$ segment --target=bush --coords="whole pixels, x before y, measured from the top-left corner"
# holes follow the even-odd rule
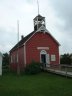
[[[41,64],[36,62],[32,62],[32,63],[27,65],[25,69],[25,73],[28,74],[36,74],[40,72],[41,72],[41,67],[40,69],[41,65]]]

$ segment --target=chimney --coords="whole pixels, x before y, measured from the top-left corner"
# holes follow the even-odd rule
[[[23,34],[22,36],[21,34],[21,41],[24,37]]]

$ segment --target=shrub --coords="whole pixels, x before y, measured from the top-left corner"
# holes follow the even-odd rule
[[[41,72],[41,67],[40,69],[41,64],[37,62],[32,62],[32,63],[27,65],[25,69],[25,73],[28,74],[36,74],[40,72]]]

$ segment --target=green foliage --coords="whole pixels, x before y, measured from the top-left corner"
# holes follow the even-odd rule
[[[66,64],[71,65],[72,61],[71,54],[63,54],[65,55],[61,55],[60,62],[62,64]]]
[[[8,53],[4,53],[3,56],[3,66],[9,65],[9,54]]]
[[[41,72],[41,67],[40,69],[41,64],[36,62],[32,62],[32,63],[27,65],[25,69],[25,73],[28,74],[36,74],[40,72]]]
[[[9,54],[8,53],[4,53],[3,56],[2,69],[3,73],[10,71],[9,70]]]

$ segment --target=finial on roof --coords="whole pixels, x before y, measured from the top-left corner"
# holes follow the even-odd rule
[[[39,14],[39,1],[37,0],[38,12],[38,16]]]

